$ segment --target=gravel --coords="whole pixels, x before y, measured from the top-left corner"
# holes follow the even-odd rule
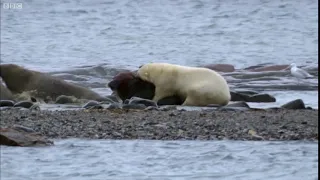
[[[279,109],[236,111],[223,111],[213,110],[193,111],[171,110],[167,111],[147,110],[117,109],[110,110],[106,109],[94,110],[75,110],[55,111],[49,110],[33,111],[14,108],[0,110],[1,118],[0,123],[1,127],[10,127],[18,125],[30,128],[50,138],[58,139],[71,138],[110,139],[132,139],[177,140],[220,140],[224,139],[235,140],[318,140],[318,110],[291,110]]]

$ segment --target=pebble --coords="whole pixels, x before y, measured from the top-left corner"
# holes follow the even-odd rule
[[[73,96],[72,96],[61,95],[57,97],[55,103],[58,104],[69,104],[74,103],[74,102],[76,98]]]
[[[129,102],[129,99],[127,99],[122,103],[125,104],[129,104],[130,100]]]
[[[116,96],[112,95],[109,95],[105,97],[109,99],[110,99],[110,103],[116,103],[114,102],[119,103],[119,100]]]
[[[243,101],[240,101],[236,102],[230,103],[227,105],[223,107],[231,107],[240,108],[238,107],[250,108],[250,106],[248,105],[249,104]]]
[[[222,107],[217,109],[219,110],[217,111],[243,111],[250,110],[250,108],[240,107]]]
[[[177,110],[177,106],[173,105],[168,105],[164,106],[160,106],[159,110],[160,109],[162,111],[168,111],[173,110]]]
[[[124,104],[122,107],[122,109],[144,109],[147,107],[143,104]]]
[[[0,107],[10,107],[14,106],[14,101],[8,100],[0,100]]]
[[[172,113],[169,113],[169,116],[173,117],[171,116],[177,116],[177,113],[173,112],[170,112]]]
[[[95,101],[92,101],[92,100],[86,103],[86,104],[82,106],[82,108],[89,109],[103,109],[103,108],[99,102]]]
[[[29,101],[21,101],[16,103],[15,102],[14,107],[21,107],[29,109],[29,108],[33,106],[33,102]]]
[[[121,105],[118,103],[111,103],[106,109],[112,110],[113,109],[121,109]]]
[[[85,109],[103,109],[105,108],[101,105],[97,105],[95,106],[91,106]]]
[[[144,110],[154,110],[159,111],[159,108],[157,107],[151,106],[146,107]]]
[[[137,97],[133,97],[129,100],[128,104],[142,104],[148,107],[148,106],[152,106],[157,107],[157,103],[151,100],[141,98]]]

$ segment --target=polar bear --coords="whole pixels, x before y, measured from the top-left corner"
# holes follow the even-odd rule
[[[164,97],[175,95],[177,95],[184,99],[183,106],[206,106],[209,104],[214,104],[223,106],[228,104],[231,98],[229,87],[225,79],[221,75],[214,71],[206,68],[196,67],[191,67],[173,64],[165,63],[150,63],[140,66],[137,72],[137,76],[146,81],[154,84],[156,88],[155,93],[153,100],[156,102]]]

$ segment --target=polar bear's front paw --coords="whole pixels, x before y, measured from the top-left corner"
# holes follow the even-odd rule
[[[152,100],[156,102],[157,102],[161,99],[163,98],[161,96],[157,96],[155,95]]]
[[[161,99],[167,96],[165,94],[164,92],[166,92],[160,88],[156,88],[155,90],[155,94],[152,100],[156,102],[157,102]]]

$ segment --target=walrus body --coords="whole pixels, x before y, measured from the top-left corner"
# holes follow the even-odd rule
[[[146,81],[143,80],[136,76],[137,75],[133,72],[128,71],[124,72],[121,72],[116,75],[113,79],[113,80],[108,83],[108,87],[119,96],[122,101],[126,101],[124,100],[129,99],[132,97],[138,97],[152,100],[155,94],[155,85]],[[168,96],[170,97],[161,98],[163,99],[159,100],[157,104],[161,106],[162,105],[181,105],[183,101],[177,96]]]
[[[0,100],[12,100],[14,99],[12,94],[8,88],[6,87],[0,82]]]
[[[69,83],[58,78],[51,76],[48,74],[26,69],[17,65],[13,64],[0,64],[0,75],[5,83],[7,87],[13,94],[18,93],[29,91],[33,91],[37,97],[41,98],[45,98],[49,97],[55,100],[59,95],[73,96],[80,99],[84,99],[97,100],[99,101],[104,99],[100,95],[95,92],[84,87]]]

